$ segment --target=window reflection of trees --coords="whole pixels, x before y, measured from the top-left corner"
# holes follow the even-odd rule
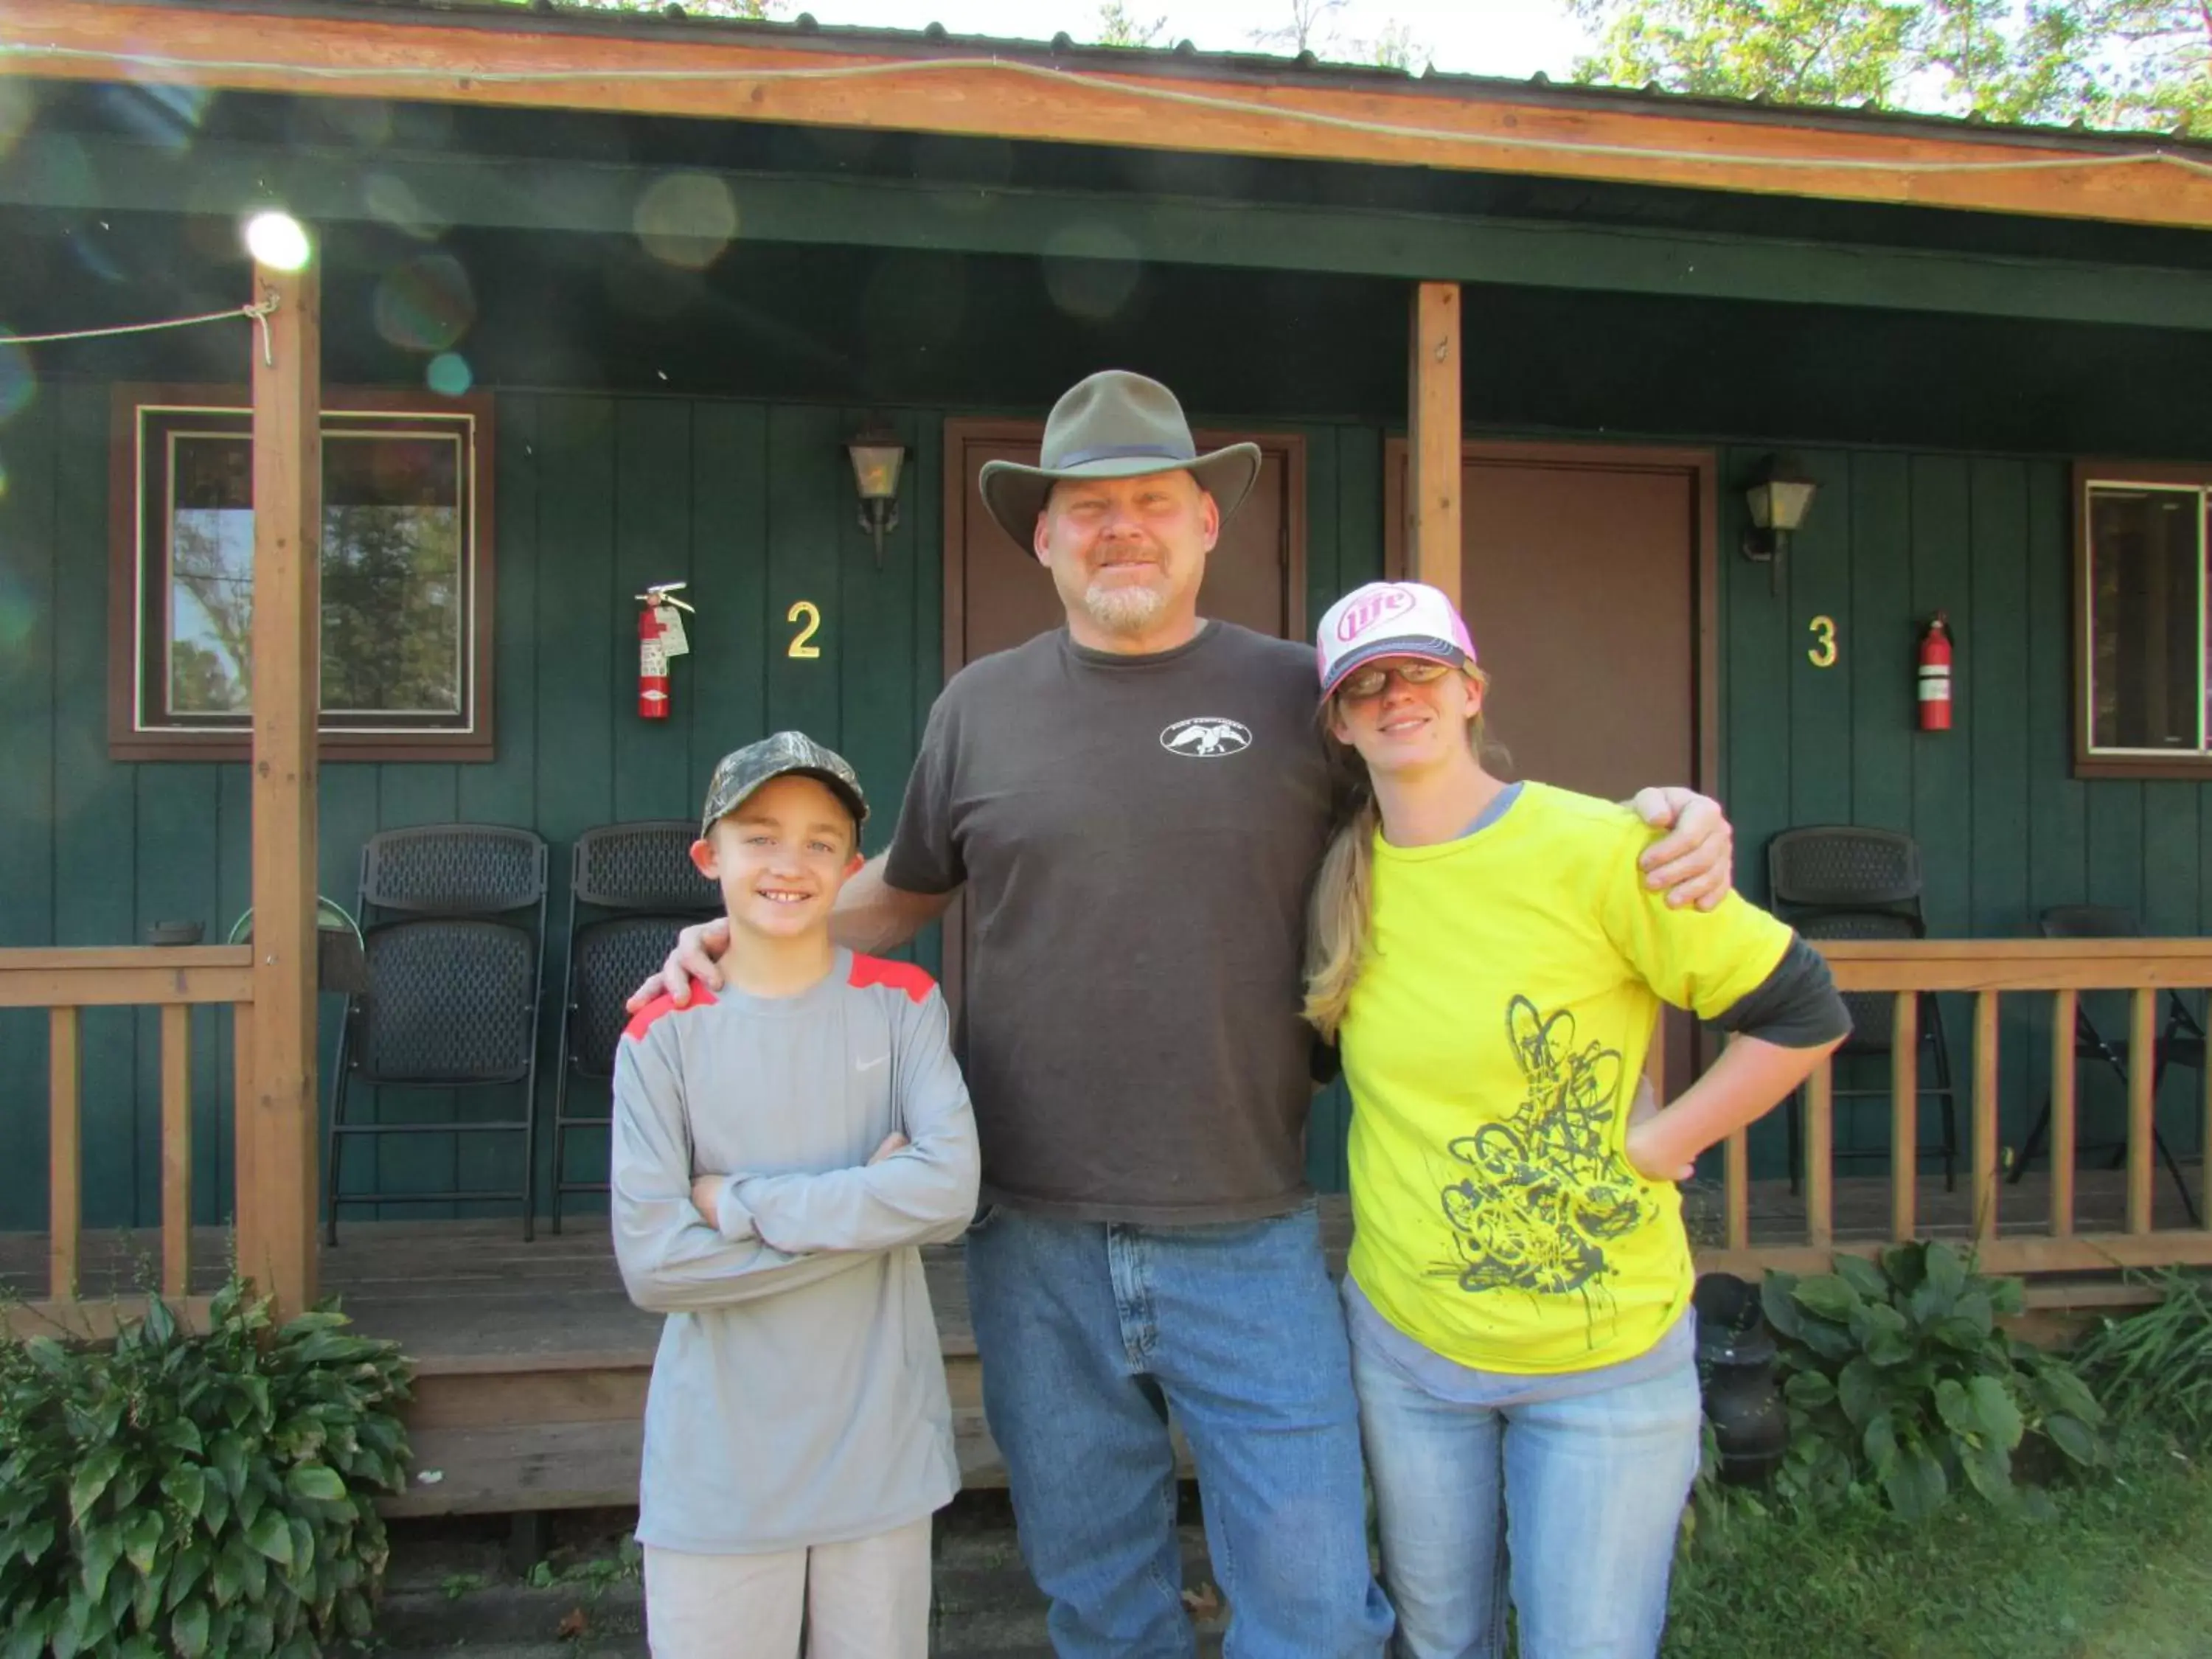
[[[332,436],[325,439],[324,532],[321,566],[322,703],[326,712],[350,714],[456,714],[463,705],[465,590],[459,441],[447,436]],[[173,507],[170,524],[169,705],[179,715],[250,712],[252,526],[250,501],[250,443],[242,437],[180,435],[173,447]]]

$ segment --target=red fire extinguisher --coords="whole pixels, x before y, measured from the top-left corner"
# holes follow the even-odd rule
[[[1922,731],[1948,731],[1952,725],[1952,672],[1953,650],[1946,614],[1939,611],[1924,630],[1918,649],[1917,669],[1918,726]]]
[[[637,598],[643,606],[638,620],[639,653],[638,714],[647,720],[666,720],[670,712],[669,659],[689,651],[680,612],[694,609],[673,593],[687,585],[682,581],[652,585]]]

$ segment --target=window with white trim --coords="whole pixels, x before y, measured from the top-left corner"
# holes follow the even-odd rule
[[[489,758],[491,741],[488,650],[490,594],[488,404],[410,407],[331,399],[323,416],[320,725],[325,754],[371,758]],[[253,521],[250,415],[243,408],[158,397],[129,405],[135,492],[130,526],[128,615],[127,683],[112,746],[143,757],[236,750],[251,723]]]

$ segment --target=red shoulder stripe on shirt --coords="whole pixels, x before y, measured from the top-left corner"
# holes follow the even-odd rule
[[[666,1015],[683,1012],[690,1008],[714,1006],[716,999],[712,991],[703,985],[695,985],[690,1003],[684,1005],[676,1004],[665,992],[634,1015],[626,1026],[623,1034],[626,1038],[641,1039],[653,1023]]]
[[[917,965],[854,953],[848,984],[860,988],[884,985],[902,992],[917,1005],[924,1002],[936,984],[932,975]]]

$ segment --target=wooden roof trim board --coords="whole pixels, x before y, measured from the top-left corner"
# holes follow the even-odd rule
[[[2212,331],[2212,287],[2202,271],[1808,241],[1759,241],[1719,234],[1380,210],[732,171],[718,173],[741,210],[744,240],[878,246],[1016,256],[1050,251],[1073,230],[1113,232],[1131,258],[1156,262],[1964,313]],[[665,170],[640,164],[273,147],[204,139],[184,151],[118,137],[33,131],[0,157],[0,204],[74,211],[181,211],[232,216],[272,201],[319,223],[393,222],[393,202],[405,203],[419,231],[454,226],[587,234],[629,234],[641,193]]]
[[[2177,149],[2004,131],[1942,137],[1769,112],[1623,109],[1538,95],[1474,95],[1408,82],[1376,87],[1289,75],[1124,73],[1060,68],[1049,53],[858,50],[816,37],[660,26],[649,35],[574,27],[532,14],[400,16],[265,7],[164,6],[116,0],[12,0],[0,19],[0,74],[81,80],[179,82],[209,88],[777,122],[1497,172],[2193,228],[2212,228],[2212,163]]]

